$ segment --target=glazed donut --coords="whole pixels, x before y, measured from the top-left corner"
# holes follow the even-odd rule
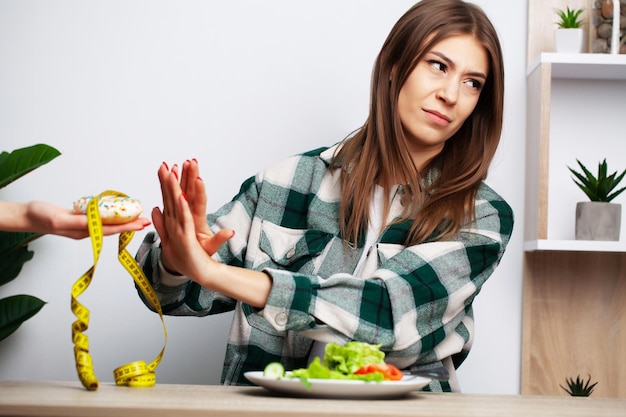
[[[139,201],[128,196],[100,196],[98,205],[101,218],[102,224],[123,224],[137,219],[142,213],[143,209]],[[95,196],[86,196],[79,199],[73,203],[73,213],[78,214],[86,214],[88,203]]]

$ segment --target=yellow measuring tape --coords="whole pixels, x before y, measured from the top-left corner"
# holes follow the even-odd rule
[[[103,243],[102,224],[98,204],[100,197],[107,196],[118,196],[125,197],[126,195],[117,191],[107,190],[91,199],[87,204],[88,227],[94,255],[94,265],[78,279],[72,287],[71,308],[77,319],[72,325],[72,337],[74,344],[75,361],[79,379],[86,389],[92,391],[98,389],[99,383],[93,369],[92,359],[88,348],[88,337],[83,333],[88,327],[90,311],[76,299],[82,294],[91,283],[99,258]],[[126,249],[135,232],[125,232],[120,234],[119,239],[118,259],[129,273],[144,295],[159,314],[163,327],[165,341],[160,353],[153,361],[148,364],[144,361],[137,361],[120,366],[113,371],[116,384],[134,387],[148,387],[156,384],[156,376],[154,371],[158,366],[163,356],[167,340],[167,332],[160,303],[157,296],[145,275],[135,260]]]

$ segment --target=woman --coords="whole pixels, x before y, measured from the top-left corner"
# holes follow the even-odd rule
[[[163,164],[158,171],[163,197],[163,210],[153,209],[153,222],[160,238],[148,235],[137,255],[168,314],[201,316],[235,309],[222,378],[224,384],[247,384],[243,372],[263,369],[268,362],[279,361],[288,369],[304,367],[313,356],[321,354],[324,343],[354,340],[382,345],[387,361],[401,368],[445,366],[452,376],[448,383],[431,382],[429,389],[437,391],[459,390],[454,371],[467,355],[473,338],[472,302],[501,259],[512,232],[513,214],[507,203],[484,183],[501,134],[504,83],[502,54],[495,30],[480,8],[459,0],[424,0],[412,7],[393,27],[374,65],[369,117],[364,125],[353,135],[337,145],[292,157],[246,181],[235,199],[205,219],[206,197],[196,160],[184,162],[179,183],[179,167]]]

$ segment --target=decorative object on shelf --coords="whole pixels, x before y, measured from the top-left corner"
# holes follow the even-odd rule
[[[559,26],[555,31],[555,46],[556,52],[563,53],[579,53],[583,51],[584,37],[584,33],[581,27],[582,23],[580,17],[584,9],[570,9],[569,6],[564,10],[558,8],[556,12],[560,19],[555,23]]]
[[[591,13],[590,38],[590,52],[597,53],[626,54],[626,0],[591,0],[592,4]]]
[[[567,388],[559,384],[561,388],[567,392],[571,396],[576,396],[589,397],[592,393],[594,389],[598,382],[594,382],[594,383],[590,385],[591,379],[589,374],[586,382],[578,375],[575,380],[572,378],[566,378]]]
[[[574,182],[588,197],[590,201],[577,203],[576,210],[575,236],[577,240],[619,241],[621,222],[621,205],[610,202],[624,191],[626,187],[615,190],[626,174],[626,169],[617,177],[617,171],[608,176],[606,158],[598,166],[598,174],[596,178],[577,158],[577,162],[583,173],[578,172],[568,166],[569,171],[574,175]]]

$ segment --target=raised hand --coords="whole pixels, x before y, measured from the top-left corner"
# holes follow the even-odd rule
[[[215,234],[210,229],[206,220],[206,194],[204,184],[200,177],[197,161],[193,160],[184,162],[181,176],[177,165],[173,165],[171,171],[165,161],[159,168],[158,173],[163,199],[163,211],[155,207],[152,213],[154,225],[161,239],[163,265],[171,272],[187,274],[201,259],[213,254],[220,246],[234,235],[234,231],[227,229],[222,230]],[[198,253],[198,249],[202,250],[202,254]]]

